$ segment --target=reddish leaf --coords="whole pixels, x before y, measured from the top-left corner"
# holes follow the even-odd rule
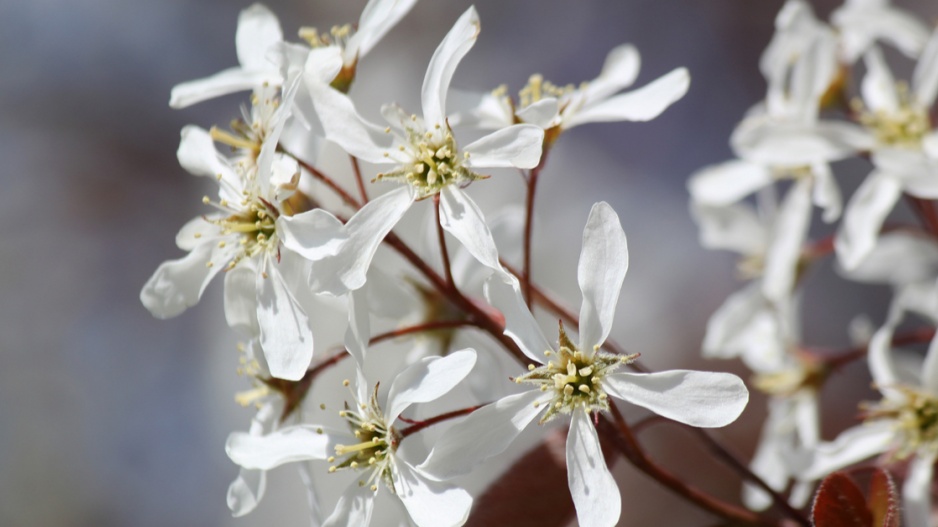
[[[503,473],[480,497],[476,498],[466,527],[485,527],[495,525],[518,527],[565,527],[574,519],[575,509],[568,487],[565,455],[567,428],[561,428],[549,433],[543,442],[528,452]],[[600,438],[607,464],[611,467],[617,457],[613,449]]]
[[[835,472],[824,479],[820,485],[815,498],[812,513],[814,523],[816,527],[871,527],[873,518],[867,507],[865,499],[862,492],[850,478],[843,474]]]
[[[900,510],[897,490],[894,481],[887,471],[880,468],[874,471],[870,484],[869,498],[868,502],[873,518],[872,527],[900,527]]]

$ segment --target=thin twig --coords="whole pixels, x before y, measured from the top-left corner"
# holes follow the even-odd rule
[[[361,202],[364,204],[368,203],[369,200],[365,186],[363,177],[360,168],[358,158],[350,154],[349,156],[355,176],[358,187],[361,197]]]
[[[436,226],[439,244],[442,257],[444,270],[449,288],[455,288],[455,282],[453,278],[450,260],[445,239],[445,233],[441,222],[440,197],[438,193],[434,197],[434,206],[436,217]]]

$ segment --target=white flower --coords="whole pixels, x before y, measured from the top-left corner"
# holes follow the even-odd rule
[[[465,522],[472,502],[471,496],[463,490],[433,480],[398,454],[398,446],[404,438],[394,425],[399,415],[413,404],[430,402],[446,394],[468,374],[475,364],[475,351],[461,350],[442,358],[428,357],[411,366],[397,376],[393,382],[383,411],[377,400],[377,385],[372,393],[359,368],[355,384],[355,404],[339,413],[351,429],[350,433],[315,424],[291,426],[263,436],[240,433],[231,433],[225,447],[230,459],[244,468],[267,470],[288,462],[311,460],[324,460],[330,463],[329,473],[352,471],[358,475],[340,499],[331,515],[323,522],[323,527],[369,524],[380,483],[401,500],[414,523],[420,527],[455,526]]]
[[[876,168],[857,190],[848,205],[835,245],[839,260],[847,270],[857,268],[872,249],[884,221],[903,192],[926,199],[938,198],[938,132],[933,129],[928,113],[938,94],[938,31],[934,31],[913,72],[911,90],[896,82],[878,49],[872,49],[866,55],[867,73],[861,86],[863,101],[855,107],[871,138],[873,159]]]
[[[656,117],[672,104],[683,97],[689,87],[690,77],[685,68],[677,68],[641,88],[626,93],[616,94],[621,90],[632,85],[638,75],[640,63],[639,53],[633,45],[623,44],[613,49],[607,56],[600,75],[592,81],[583,83],[578,87],[568,86],[560,87],[544,80],[541,75],[532,75],[527,86],[521,90],[517,104],[508,96],[504,87],[485,94],[460,93],[458,123],[488,129],[504,128],[517,121],[533,124],[545,129],[557,128],[557,132],[593,122],[628,121],[647,121]]]
[[[938,311],[938,295],[934,284],[925,288],[919,286],[901,291],[894,301],[887,323],[870,340],[868,361],[874,382],[883,397],[879,403],[865,407],[867,418],[865,423],[844,431],[833,442],[819,444],[812,457],[810,465],[800,476],[807,480],[820,478],[829,473],[875,455],[888,452],[895,459],[911,459],[908,474],[902,488],[904,504],[904,523],[911,526],[930,526],[933,467],[938,456],[938,338],[933,338],[924,361],[917,355],[900,354],[900,350],[892,350],[893,331],[908,310],[926,315],[934,324]]]
[[[236,47],[239,65],[205,78],[183,83],[174,87],[171,94],[170,107],[182,108],[212,98],[239,91],[255,89],[265,85],[279,86],[289,84],[291,62],[300,61],[301,65],[305,62],[309,48],[286,43],[278,19],[269,9],[261,4],[254,4],[240,12],[236,35]],[[346,90],[354,78],[357,61],[370,51],[377,43],[415,4],[417,0],[370,0],[363,10],[356,31],[349,25],[335,26],[329,34],[321,34],[312,28],[302,28],[299,35],[314,48],[329,48],[341,57],[341,67],[330,72],[328,83],[341,76],[341,83]],[[317,58],[310,63],[318,63]]]
[[[607,203],[597,203],[591,211],[583,236],[583,244],[578,267],[578,280],[583,297],[580,313],[580,336],[578,345],[568,339],[561,328],[559,349],[555,350],[548,343],[524,303],[516,279],[500,274],[491,276],[488,286],[489,300],[504,313],[506,321],[506,332],[538,366],[532,365],[516,382],[537,388],[503,398],[474,412],[466,419],[447,430],[428,458],[420,467],[437,477],[448,478],[469,472],[479,461],[503,452],[528,424],[542,413],[541,423],[564,414],[572,417],[567,444],[568,479],[580,526],[613,525],[619,520],[621,503],[617,486],[605,463],[589,413],[608,410],[610,395],[649,409],[665,417],[698,427],[720,427],[735,421],[748,400],[748,393],[740,378],[729,374],[677,370],[648,374],[616,372],[617,368],[635,357],[614,355],[598,350],[609,334],[618,297],[628,264],[626,239],[616,214]]]
[[[435,195],[440,195],[442,227],[456,237],[477,260],[493,269],[500,270],[496,247],[480,210],[461,187],[484,177],[476,169],[502,167],[533,168],[540,159],[543,130],[531,125],[515,125],[492,133],[460,149],[446,120],[445,101],[451,78],[459,62],[473,45],[479,32],[479,20],[473,7],[461,16],[433,54],[423,83],[422,94],[423,116],[407,115],[396,106],[385,106],[382,110],[390,125],[383,129],[366,121],[358,114],[349,98],[310,74],[306,80],[328,138],[356,157],[371,163],[394,165],[392,170],[378,175],[376,179],[395,181],[403,185],[364,205],[344,226],[331,215],[319,210],[295,216],[285,221],[285,244],[314,262],[310,277],[313,290],[339,295],[362,286],[372,258],[379,244],[416,200]],[[342,243],[338,253],[323,255],[322,246],[336,240]]]
[[[846,0],[843,5],[831,13],[831,22],[838,29],[841,52],[844,61],[851,65],[879,40],[888,42],[910,58],[916,58],[923,48],[928,38],[928,29],[925,23],[905,11],[892,6],[889,0]]]
[[[272,375],[296,381],[304,374],[312,356],[313,344],[308,317],[290,289],[301,282],[309,265],[293,252],[284,249],[281,243],[283,219],[293,212],[289,198],[294,191],[299,173],[296,162],[274,151],[287,116],[286,110],[291,94],[285,94],[283,104],[279,106],[273,89],[257,92],[250,125],[242,123],[234,135],[214,129],[210,132],[191,126],[183,128],[178,157],[183,167],[194,174],[214,178],[219,184],[219,200],[213,203],[207,196],[202,201],[216,207],[219,212],[194,218],[177,234],[177,245],[190,253],[182,259],[162,263],[141,291],[141,301],[158,318],[174,317],[196,303],[210,280],[221,271],[225,271],[225,314],[232,325],[240,325],[257,330]],[[213,139],[238,148],[240,153],[232,160],[222,157],[215,148]]]

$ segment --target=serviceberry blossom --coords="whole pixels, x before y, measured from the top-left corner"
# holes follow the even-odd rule
[[[371,163],[393,165],[392,170],[378,174],[375,180],[396,182],[399,187],[367,203],[344,225],[327,213],[316,211],[296,216],[287,221],[285,242],[293,250],[314,261],[309,283],[314,290],[338,295],[361,287],[378,245],[415,201],[433,196],[439,196],[442,227],[460,241],[481,263],[495,270],[501,270],[494,242],[479,208],[462,188],[472,182],[487,177],[476,170],[501,167],[532,168],[539,163],[544,132],[534,125],[515,125],[496,131],[460,149],[445,117],[446,96],[452,76],[458,64],[475,42],[481,27],[475,8],[470,8],[459,19],[435,51],[423,82],[422,95],[423,116],[409,115],[395,105],[383,106],[382,111],[390,126],[383,129],[367,121],[358,114],[348,97],[312,76],[306,78],[317,112],[325,127],[326,137],[357,158]],[[341,246],[337,253],[323,255],[323,246],[337,240]]]
[[[229,320],[257,319],[260,342],[273,376],[297,380],[304,374],[313,353],[313,340],[308,318],[291,289],[302,282],[309,264],[281,244],[282,220],[297,211],[298,204],[292,201],[299,175],[296,160],[275,152],[292,95],[288,93],[280,100],[274,87],[254,93],[251,113],[242,121],[236,121],[234,134],[215,129],[208,131],[192,126],[183,129],[178,155],[181,165],[195,175],[211,177],[219,184],[218,202],[206,197],[202,201],[219,211],[198,217],[183,226],[176,239],[178,247],[190,252],[185,258],[163,263],[143,287],[141,301],[156,317],[167,318],[175,316],[197,303],[210,280],[221,271],[225,271],[225,309]],[[225,158],[215,149],[214,140],[236,149],[235,158]]]
[[[593,206],[585,228],[578,269],[578,280],[583,297],[580,313],[580,336],[578,345],[569,339],[561,326],[557,349],[548,343],[524,303],[516,279],[496,273],[488,281],[488,298],[505,315],[506,332],[535,364],[530,364],[528,372],[515,378],[515,382],[533,389],[503,398],[474,412],[466,419],[447,430],[428,458],[420,467],[434,476],[445,479],[467,473],[480,461],[504,451],[530,422],[540,415],[542,424],[563,415],[571,416],[566,453],[569,484],[581,526],[613,526],[619,519],[621,503],[617,486],[606,465],[590,413],[607,411],[611,403],[609,395],[649,409],[665,417],[698,427],[720,427],[731,423],[740,415],[748,400],[748,392],[740,379],[732,374],[676,370],[647,374],[618,372],[619,367],[632,361],[637,357],[612,354],[599,350],[611,330],[615,308],[628,265],[626,238],[616,214],[608,204],[601,202]]]
[[[445,357],[427,357],[410,366],[394,379],[383,408],[378,401],[378,386],[369,383],[357,368],[353,404],[340,411],[339,416],[346,422],[351,433],[321,424],[305,424],[285,427],[263,436],[239,432],[231,434],[226,445],[227,454],[236,463],[246,469],[268,470],[285,463],[309,460],[327,461],[330,465],[327,473],[335,475],[347,471],[357,475],[336,505],[334,511],[323,523],[323,527],[355,525],[368,525],[371,520],[375,498],[382,486],[401,500],[414,523],[421,527],[442,527],[462,525],[467,518],[472,502],[471,496],[465,491],[434,480],[398,454],[398,448],[405,437],[395,425],[399,415],[414,404],[431,402],[446,394],[469,374],[475,363],[475,351],[468,349],[451,353]]]
[[[516,122],[530,123],[550,131],[549,139],[554,141],[561,131],[592,122],[631,121],[645,121],[655,118],[672,104],[683,97],[689,87],[690,77],[685,68],[677,68],[643,87],[624,93],[617,93],[633,84],[639,73],[640,56],[636,48],[629,44],[623,44],[609,52],[599,76],[594,80],[582,83],[579,87],[554,85],[538,74],[532,75],[515,102],[507,93],[507,87],[503,86],[489,93],[482,94],[460,93],[459,104],[462,108],[458,116],[459,124],[475,126],[484,129],[497,129],[506,127]]]

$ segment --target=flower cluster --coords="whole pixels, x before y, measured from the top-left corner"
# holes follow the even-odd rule
[[[224,94],[250,92],[243,114],[226,127],[184,127],[177,155],[183,169],[217,182],[217,196],[202,197],[207,212],[184,225],[175,239],[186,256],[162,263],[141,290],[141,301],[157,318],[175,317],[198,302],[215,275],[223,275],[225,320],[242,338],[239,370],[252,384],[235,399],[259,409],[248,431],[231,433],[225,451],[242,470],[229,489],[228,503],[235,516],[252,512],[266,492],[266,471],[287,463],[305,462],[313,525],[368,525],[386,515],[373,513],[379,493],[399,499],[411,523],[422,527],[463,525],[470,518],[474,497],[462,476],[494,469],[486,460],[510,451],[526,428],[566,427],[566,482],[580,526],[610,526],[619,523],[624,501],[606,461],[618,455],[681,497],[735,525],[773,522],[771,512],[749,512],[684,482],[653,460],[619,407],[640,407],[660,419],[688,426],[724,461],[736,459],[704,429],[730,425],[750,401],[746,383],[734,374],[680,369],[652,372],[611,338],[616,308],[630,259],[626,236],[616,211],[605,201],[596,202],[585,221],[576,279],[582,296],[578,314],[531,278],[535,186],[550,183],[545,160],[564,133],[586,123],[652,120],[682,98],[689,88],[689,72],[681,67],[629,92],[639,73],[639,53],[627,43],[610,51],[596,79],[576,85],[556,85],[533,73],[515,97],[505,85],[483,94],[450,89],[460,63],[478,40],[482,22],[472,6],[457,19],[430,58],[420,92],[419,113],[390,102],[380,107],[383,124],[372,122],[350,91],[370,52],[415,6],[417,0],[369,0],[356,25],[300,29],[297,42],[286,41],[276,16],[259,3],[242,10],[235,37],[239,66],[174,87],[169,105],[180,108]],[[938,31],[882,0],[848,0],[826,22],[817,18],[806,0],[787,0],[776,20],[776,31],[759,64],[767,83],[766,97],[745,116],[729,139],[736,158],[694,173],[688,185],[703,246],[740,253],[739,272],[749,284],[726,300],[710,320],[702,347],[706,358],[739,358],[753,373],[750,384],[768,397],[761,439],[749,467],[730,462],[744,484],[742,502],[753,511],[770,509],[801,524],[815,481],[854,462],[885,451],[884,464],[909,463],[903,489],[908,525],[929,525],[932,472],[938,451],[938,246],[938,137],[933,110],[938,92]],[[809,270],[826,255],[834,255],[845,278],[893,285],[896,294],[887,319],[877,331],[853,331],[856,348],[835,354],[803,343],[800,319]],[[847,361],[867,359],[882,400],[861,406],[866,422],[831,442],[822,441],[819,393],[832,372]],[[503,169],[522,178],[524,191],[514,207],[486,218],[477,201]],[[872,171],[845,205],[831,164],[855,156],[871,161]],[[883,48],[894,48],[916,63],[909,82],[896,81]],[[331,174],[316,162],[325,147],[349,156],[349,171]],[[902,196],[921,223],[886,222]],[[836,233],[811,240],[814,206]],[[413,232],[402,219],[419,211],[433,215],[427,229]],[[539,317],[560,320],[556,339],[545,337]],[[893,348],[931,341],[926,357]],[[906,334],[908,313],[920,316],[927,324]],[[324,498],[335,483],[347,488],[334,504]],[[324,323],[327,313],[340,316],[341,324]]]

